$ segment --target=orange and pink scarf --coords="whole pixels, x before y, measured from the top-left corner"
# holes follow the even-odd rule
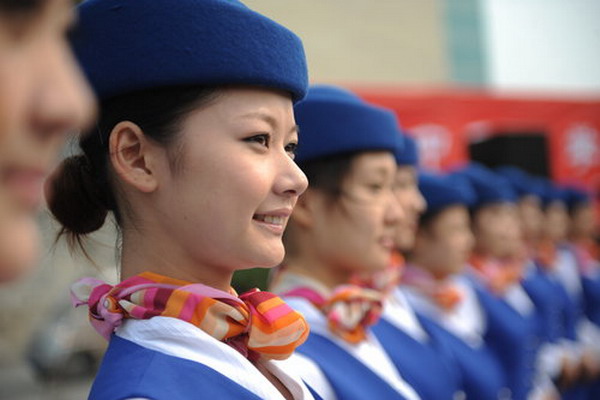
[[[149,319],[156,316],[173,317],[193,324],[216,339],[229,345],[251,360],[260,358],[281,360],[288,358],[298,346],[305,341],[309,333],[309,327],[301,314],[293,310],[279,297],[271,293],[255,289],[238,296],[232,287],[228,293],[205,285],[173,279],[150,272],[145,272],[136,276],[129,278],[114,286],[92,278],[81,279],[72,286],[72,299],[75,306],[88,305],[90,321],[96,330],[107,340],[124,319]]]
[[[376,323],[380,318],[383,306],[381,293],[375,290],[361,287],[357,285],[347,284],[340,285],[332,290],[328,290],[322,285],[310,278],[287,271],[284,267],[280,267],[273,284],[275,291],[286,297],[299,297],[307,300],[325,316],[330,332],[350,344],[357,344],[366,339],[368,328]]]

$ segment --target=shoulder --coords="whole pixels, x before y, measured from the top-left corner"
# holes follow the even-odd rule
[[[233,381],[209,367],[203,364],[169,355],[143,347],[126,339],[113,335],[92,389],[90,396],[90,400],[105,400],[125,398],[147,398],[155,400],[169,399],[170,400],[185,399],[195,396],[200,389],[204,394],[218,397],[227,394],[231,396],[246,395],[246,398],[257,398]]]

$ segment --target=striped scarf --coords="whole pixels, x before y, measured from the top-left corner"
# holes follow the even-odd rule
[[[283,290],[279,291],[283,297],[300,297],[309,301],[323,313],[327,320],[329,330],[334,334],[350,344],[358,344],[367,338],[367,329],[379,320],[382,310],[382,296],[378,291],[349,284],[337,286],[333,291],[326,291],[318,282],[306,277],[284,271],[279,273],[275,284]]]
[[[279,360],[288,358],[297,346],[305,341],[309,333],[309,327],[301,314],[293,310],[280,298],[273,294],[255,289],[238,296],[232,287],[228,293],[200,284],[173,279],[149,272],[145,272],[112,286],[94,278],[84,278],[75,283],[71,288],[72,299],[75,306],[88,304],[90,321],[96,330],[108,340],[116,328],[122,323],[123,319],[149,319],[155,316],[173,317],[193,324],[216,339],[229,345],[252,361],[262,358]]]

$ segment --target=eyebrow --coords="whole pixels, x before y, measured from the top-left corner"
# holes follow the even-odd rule
[[[252,118],[261,120],[265,122],[270,125],[272,129],[276,129],[278,125],[276,119],[272,116],[264,112],[256,111],[257,112],[252,112],[242,115],[241,118],[245,118],[252,119]],[[290,130],[290,134],[294,132],[299,133],[299,127],[296,123]]]

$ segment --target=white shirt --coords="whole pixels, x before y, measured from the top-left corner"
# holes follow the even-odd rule
[[[385,302],[382,317],[398,329],[406,333],[416,340],[423,343],[428,342],[428,335],[422,327],[405,295],[399,287],[396,287],[392,292]]]
[[[350,344],[330,332],[325,316],[308,300],[298,297],[288,297],[284,299],[289,306],[303,314],[310,325],[313,332],[328,338],[362,363],[374,372],[408,400],[416,400],[420,398],[413,388],[402,378],[379,342],[372,333],[367,333],[367,339],[356,345]],[[303,355],[295,355],[293,361],[300,367],[299,371],[304,381],[320,394],[326,400],[335,399],[334,391],[317,364]]]
[[[503,295],[504,299],[507,303],[509,305],[523,316],[527,317],[531,315],[535,312],[535,306],[531,299],[521,284],[522,283],[515,283],[507,288]]]
[[[263,399],[283,400],[284,398],[277,388],[247,359],[229,345],[217,340],[192,324],[175,318],[158,316],[147,320],[125,320],[116,332],[118,336],[154,351],[200,363],[209,367],[232,380]],[[280,361],[262,361],[264,367],[281,381],[284,386],[289,390],[295,400],[307,400],[314,399],[306,386],[294,371],[293,366],[288,360]]]

